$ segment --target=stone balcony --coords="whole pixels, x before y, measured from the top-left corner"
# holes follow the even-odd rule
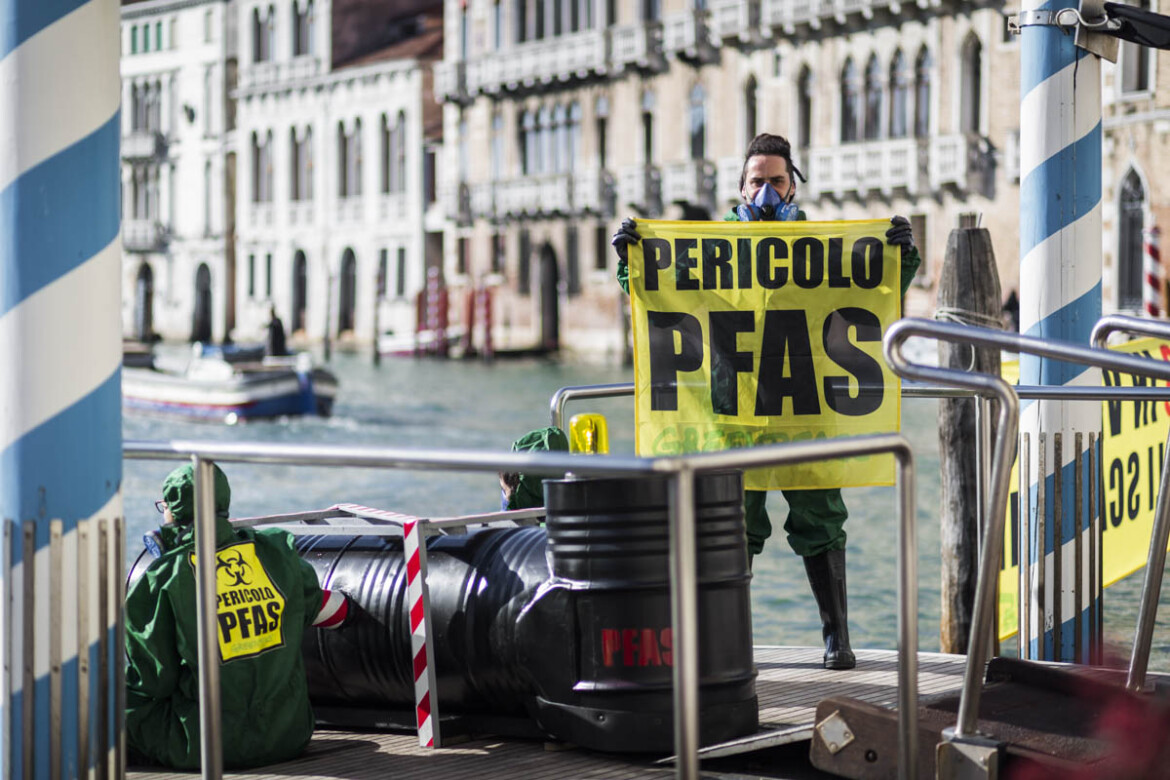
[[[615,26],[610,29],[610,62],[613,72],[619,72],[625,70],[641,70],[654,72],[664,70],[666,65],[662,50],[663,25],[659,22],[640,22],[634,24]]]
[[[971,141],[963,134],[934,137],[928,141],[912,138],[880,140],[845,144],[840,146],[813,148],[808,181],[803,190],[813,197],[831,197],[839,200],[849,195],[865,197],[873,192],[887,198],[899,190],[911,196],[938,192],[948,187],[967,192],[972,171]]]
[[[165,158],[167,145],[165,137],[160,131],[140,130],[135,130],[122,138],[121,143],[121,155],[124,160],[131,161],[143,161]]]
[[[616,208],[615,197],[616,193],[613,177],[608,171],[597,168],[590,168],[573,173],[572,204],[575,213],[588,213],[610,218],[614,216]]]
[[[433,68],[433,89],[435,101],[444,102],[466,103],[470,98],[467,81],[467,64],[464,60],[453,62],[436,62]]]
[[[905,5],[931,6],[939,4],[937,0],[847,0],[762,0],[761,14],[763,26],[782,30],[786,35],[791,35],[804,28],[818,30],[825,26],[833,24],[842,27],[863,26],[879,15],[891,16],[899,14]]]
[[[572,174],[566,173],[554,173],[556,174],[533,175],[501,180],[495,183],[494,189],[496,217],[545,217],[568,214],[572,212],[571,193]]]
[[[247,213],[250,226],[254,228],[265,228],[272,227],[274,223],[273,207],[271,202],[250,202]]]
[[[714,193],[716,181],[716,166],[709,161],[692,159],[667,163],[662,167],[661,188],[661,198],[664,203],[685,203],[710,209],[714,208]]]
[[[127,219],[122,222],[122,241],[124,250],[130,252],[148,253],[164,250],[170,234],[169,228],[159,221],[151,219]]]
[[[690,9],[685,11],[668,14],[663,21],[662,45],[663,51],[685,61],[700,63],[717,61],[719,55],[717,47],[711,43],[708,25],[708,12],[704,10]]]
[[[246,64],[240,67],[239,80],[239,89],[244,90],[262,89],[310,80],[322,74],[322,62],[314,55],[306,55],[287,60],[272,60]]]
[[[579,80],[606,73],[608,69],[608,40],[605,30],[589,30],[548,39],[527,42],[466,62],[467,94],[496,94],[502,92],[524,90]]]
[[[377,212],[379,222],[393,221],[397,225],[401,225],[408,215],[406,195],[402,192],[392,192],[390,193],[381,193],[378,198]]]
[[[921,189],[918,160],[918,140],[910,138],[851,143],[836,147],[814,148],[811,152],[811,164],[805,189],[812,197],[825,196],[841,199],[847,194],[865,195],[871,192],[878,192],[887,197],[899,189],[913,196]]]
[[[710,0],[710,30],[713,37],[721,41],[733,41],[747,45],[755,44],[761,41],[760,22],[760,0]]]
[[[291,201],[288,210],[288,222],[291,227],[304,227],[312,224],[314,220],[314,202],[310,200]]]
[[[646,216],[659,216],[662,212],[662,173],[656,166],[637,165],[624,168],[619,172],[618,189],[618,210],[623,212],[627,209],[633,209]]]

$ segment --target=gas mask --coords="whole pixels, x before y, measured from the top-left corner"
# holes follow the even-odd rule
[[[765,182],[757,192],[751,203],[743,204],[736,207],[736,214],[740,221],[792,221],[796,219],[798,207],[788,199],[783,198],[769,183]]]

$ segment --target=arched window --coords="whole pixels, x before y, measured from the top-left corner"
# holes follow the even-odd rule
[[[356,293],[356,258],[352,249],[348,248],[343,253],[340,271],[338,297],[338,333],[353,332],[355,323]]]
[[[797,147],[804,149],[811,145],[811,130],[813,77],[811,71],[807,65],[801,69],[797,82]]]
[[[889,138],[905,138],[908,133],[908,114],[910,82],[910,75],[904,53],[899,49],[895,52],[890,69],[890,80],[889,84],[890,98]]]
[[[343,123],[339,122],[337,128],[338,168],[338,196],[343,198],[348,196],[349,192],[349,183],[348,179],[350,170],[350,163],[348,158],[349,152],[349,148]]]
[[[706,125],[705,104],[705,92],[701,84],[695,84],[689,95],[689,119],[690,153],[691,158],[695,160],[701,160],[705,158]]]
[[[576,101],[569,105],[568,113],[567,136],[567,170],[571,171],[576,168],[576,160],[580,152],[581,127],[582,111],[580,106]]]
[[[857,141],[859,137],[858,128],[861,117],[860,108],[861,97],[860,92],[859,76],[852,58],[846,58],[841,77],[841,114],[840,137],[841,142],[845,143]]]
[[[606,96],[602,96],[597,99],[595,109],[596,123],[597,155],[599,168],[603,169],[607,168],[608,154],[608,133],[609,101]]]
[[[931,92],[931,72],[933,64],[929,50],[924,46],[921,50],[916,60],[915,71],[915,89],[914,126],[916,138],[927,138],[930,132]]]
[[[551,172],[561,173],[568,168],[567,153],[568,143],[566,121],[566,111],[564,105],[558,105],[553,108],[551,123],[553,136]]]
[[[963,43],[961,55],[962,60],[961,71],[962,75],[960,129],[964,133],[979,134],[981,126],[981,88],[982,66],[982,48],[979,38],[972,32]]]
[[[745,147],[755,137],[758,120],[758,114],[757,83],[755,77],[751,75],[744,86],[744,115]]]
[[[503,133],[504,123],[502,112],[498,109],[494,109],[491,122],[490,173],[493,180],[499,180],[503,175],[504,135]]]
[[[538,128],[539,142],[537,147],[536,173],[548,173],[551,167],[552,155],[552,129],[551,110],[545,106],[539,109],[538,118]]]
[[[1140,310],[1142,302],[1143,230],[1145,210],[1145,197],[1144,188],[1137,173],[1131,169],[1124,179],[1120,191],[1118,263],[1118,304],[1121,309]]]
[[[521,159],[521,174],[526,175],[534,173],[536,168],[537,146],[535,117],[532,111],[524,111],[521,117],[519,136],[519,148]]]
[[[881,134],[881,125],[882,93],[883,85],[882,70],[876,55],[871,55],[866,67],[865,82],[865,103],[864,136],[865,140],[877,140]]]
[[[655,149],[654,114],[656,103],[655,94],[649,90],[645,90],[642,95],[642,163],[649,166],[655,158]]]

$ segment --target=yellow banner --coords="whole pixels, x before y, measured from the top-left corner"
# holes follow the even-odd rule
[[[1107,401],[1102,403],[1102,456],[1104,528],[1102,546],[1102,579],[1106,588],[1140,569],[1146,564],[1167,434],[1170,429],[1170,402]],[[1019,574],[1017,549],[1019,529],[1018,470],[1013,464],[1003,559],[1000,572],[999,638],[1005,639],[1016,633]],[[1145,337],[1116,347],[1116,351],[1170,360],[1170,342]],[[1155,380],[1103,371],[1103,385],[1115,387],[1150,386]],[[1018,364],[1004,362],[1002,376],[1014,384],[1018,379]]]
[[[889,220],[822,222],[680,222],[639,220],[642,241],[629,251],[632,331],[634,335],[636,448],[639,454],[657,456],[785,442],[897,431],[900,427],[900,382],[881,357],[881,339],[886,328],[900,316],[900,259],[898,249],[884,243]],[[744,475],[748,489],[851,487],[894,484],[893,458],[883,456],[755,470]]]
[[[1102,489],[1103,506],[1102,579],[1107,587],[1146,565],[1170,415],[1170,403],[1149,401],[1139,402],[1105,401],[1102,405],[1103,422]],[[1170,343],[1146,337],[1117,347],[1116,351],[1170,360]],[[1102,379],[1106,386],[1147,386],[1155,384],[1155,380],[1105,371]]]

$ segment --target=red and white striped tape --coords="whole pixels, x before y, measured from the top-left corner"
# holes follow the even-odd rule
[[[1143,231],[1143,307],[1147,316],[1154,317],[1160,317],[1161,301],[1161,291],[1160,230],[1156,225]]]
[[[425,576],[425,547],[418,519],[403,523],[404,545],[407,573],[407,597],[409,601],[417,730],[420,747],[435,747],[437,735],[437,713],[433,704],[434,671],[429,662],[429,602],[427,598]]]

